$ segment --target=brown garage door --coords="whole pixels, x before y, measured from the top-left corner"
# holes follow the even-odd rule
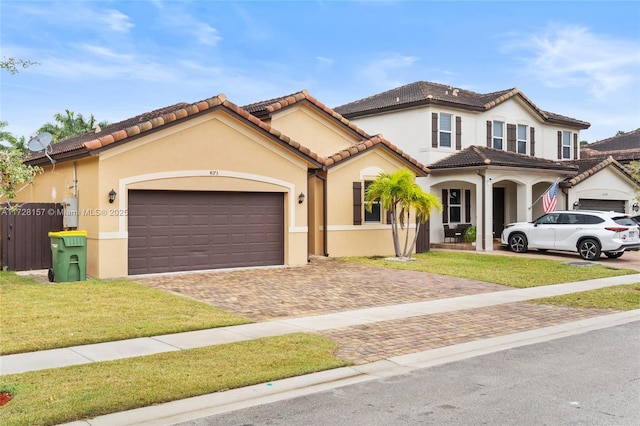
[[[131,190],[129,194],[128,223],[128,271],[130,275],[151,273],[269,265],[281,265],[284,261],[284,210],[282,193],[206,192],[182,191],[153,191]]]
[[[625,204],[624,200],[593,199],[579,199],[580,208],[584,210],[612,211],[623,213],[625,208]]]

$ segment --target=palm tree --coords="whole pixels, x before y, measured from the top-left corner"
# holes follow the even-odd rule
[[[51,134],[54,143],[92,131],[96,126],[105,127],[110,123],[103,121],[98,123],[92,113],[87,121],[81,113],[76,116],[74,112],[67,110],[65,110],[66,115],[59,113],[54,114],[54,119],[57,124],[49,122],[43,125],[39,130],[39,132],[47,132]]]
[[[374,201],[379,200],[382,207],[390,212],[393,243],[396,257],[401,258],[409,258],[414,249],[417,239],[420,226],[427,221],[431,212],[434,208],[441,212],[442,206],[439,197],[423,191],[415,181],[415,175],[404,167],[390,174],[382,171],[378,176],[368,187],[365,196],[366,207],[370,212]],[[409,230],[408,225],[411,219],[412,210],[416,226],[413,241],[409,245]],[[400,251],[400,229],[404,229],[407,224],[404,240],[404,247]]]
[[[0,121],[0,150],[5,150],[10,148],[14,148],[23,151],[27,151],[26,140],[24,136],[18,137],[14,136],[12,133],[2,130],[9,124],[5,121]]]

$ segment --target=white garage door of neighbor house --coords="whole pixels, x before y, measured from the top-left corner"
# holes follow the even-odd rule
[[[130,275],[167,272],[255,266],[280,265],[284,263],[284,198],[282,193],[217,192],[181,191],[130,190],[128,196],[128,271]]]
[[[625,204],[624,200],[593,199],[579,199],[580,209],[585,210],[612,211],[624,213]]]

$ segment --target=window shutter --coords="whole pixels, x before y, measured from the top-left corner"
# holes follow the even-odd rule
[[[492,135],[493,137],[492,130],[492,121],[487,121],[487,133],[486,131],[487,138],[487,142],[486,140],[487,147],[492,147]]]
[[[437,149],[438,145],[438,130],[439,132],[438,125],[438,113],[432,113],[432,147]]]
[[[514,124],[507,124],[507,150],[511,152],[516,152],[516,125]]]
[[[557,135],[557,151],[558,159],[562,159],[562,132],[560,131],[558,131]]]
[[[465,222],[467,223],[471,223],[471,191],[469,190],[465,190]]]
[[[363,200],[362,195],[362,182],[353,182],[353,225],[362,225],[362,204]]]
[[[532,126],[530,129],[530,154],[531,156],[535,156],[535,130]]]
[[[579,134],[575,133],[573,135],[573,158],[577,160],[578,158],[579,146],[578,139],[578,135]]]
[[[447,189],[442,189],[442,198],[443,210],[442,217],[443,223],[447,223],[449,222],[448,213],[449,197]]]
[[[456,150],[460,150],[462,149],[461,142],[461,134],[462,130],[461,125],[461,118],[460,116],[456,116]]]

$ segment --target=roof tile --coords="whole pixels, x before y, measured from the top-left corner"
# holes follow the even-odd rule
[[[501,167],[511,167],[537,169],[555,170],[569,173],[573,173],[577,172],[578,168],[568,162],[549,160],[487,147],[483,146],[471,146],[467,148],[429,165],[430,170],[436,170],[458,168],[470,168],[481,167],[489,165]]]
[[[465,110],[485,111],[494,107],[517,95],[545,120],[558,123],[569,124],[579,128],[587,128],[591,125],[586,122],[557,114],[550,113],[539,108],[517,88],[482,94],[437,83],[419,81],[333,108],[336,112],[348,118],[353,118],[388,111],[399,110],[421,105],[437,104]]]

